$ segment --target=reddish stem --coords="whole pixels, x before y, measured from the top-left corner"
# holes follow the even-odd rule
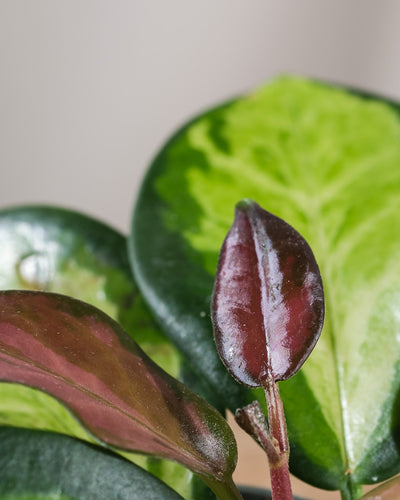
[[[287,428],[282,401],[280,397],[279,390],[277,383],[273,381],[267,381],[264,387],[267,403],[268,413],[269,433],[271,438],[274,443],[279,455],[279,459],[276,463],[269,460],[270,465],[271,487],[273,500],[293,500],[288,466],[289,452],[289,444],[287,434]]]
[[[289,452],[286,423],[283,407],[277,384],[274,381],[266,383],[264,387],[267,401],[268,411],[268,423],[263,413],[260,405],[257,400],[243,408],[236,411],[235,418],[239,425],[249,434],[259,442],[267,454],[270,468],[271,484],[272,496],[273,500],[293,500],[288,466]]]
[[[286,420],[285,419],[283,406],[277,383],[273,381],[266,381],[264,388],[267,402],[269,427],[271,436],[276,439],[281,452],[289,454],[289,446],[287,434]]]
[[[270,465],[270,474],[271,482],[272,500],[293,500],[293,498],[288,468],[287,457],[281,460],[281,465],[278,467],[274,467]]]
[[[262,446],[266,453],[270,464],[278,464],[280,460],[279,450],[273,441],[269,431],[268,424],[264,414],[258,401],[254,401],[254,402],[241,409],[238,409],[235,414],[235,418],[238,424]]]

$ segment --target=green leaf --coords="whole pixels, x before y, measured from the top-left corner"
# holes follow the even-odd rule
[[[209,388],[192,375],[181,355],[157,325],[132,277],[126,249],[126,238],[118,232],[101,222],[77,212],[55,207],[41,206],[23,206],[0,211],[0,289],[38,289],[70,295],[96,306],[118,321],[148,355],[168,373],[184,382],[190,381],[190,386],[216,403]],[[24,386],[2,383],[0,387],[0,423],[10,425],[60,432],[84,439],[92,439],[63,406],[53,398],[37,390]],[[177,464],[165,463],[158,459],[158,476],[187,498],[197,498],[195,490],[201,490],[193,473]],[[128,458],[146,468],[154,468],[155,460],[130,454]]]
[[[152,500],[156,498],[175,500],[183,498],[144,470],[109,452],[69,437],[46,432],[0,426],[0,440],[1,444],[0,463],[1,478],[0,483],[0,499],[5,500],[93,500],[127,499],[125,500]]]
[[[26,386],[16,384],[0,383],[0,421],[7,425],[35,429],[50,429],[55,432],[66,434],[91,442],[97,442],[60,402],[43,392]],[[187,500],[193,500],[216,499],[211,491],[193,472],[177,463],[150,456],[117,451],[126,458],[154,475],[167,484]],[[0,456],[2,452],[2,445],[0,441]]]
[[[400,389],[400,272],[400,133],[399,106],[385,100],[298,78],[285,77],[195,119],[176,134],[157,155],[145,179],[134,213],[130,246],[131,258],[141,290],[173,339],[191,357],[199,373],[208,378],[230,408],[243,407],[250,393],[242,394],[227,377],[213,353],[212,330],[208,315],[213,278],[222,241],[232,222],[233,206],[239,198],[250,198],[289,223],[309,242],[319,264],[326,294],[326,321],[316,348],[296,377],[280,384],[291,442],[291,468],[296,475],[320,487],[345,490],[352,483],[367,483],[381,480],[400,470],[398,393]]]
[[[74,297],[96,306],[120,323],[123,327],[157,363],[174,376],[179,375],[181,357],[156,324],[132,277],[126,249],[126,238],[118,232],[101,222],[77,212],[55,207],[37,206],[23,206],[0,211],[0,289],[15,289],[38,290],[60,293]]]
[[[114,320],[93,306],[66,296],[44,292],[20,291],[0,291],[0,379],[28,385],[45,391],[62,401],[93,435],[109,445],[130,451],[142,452],[177,461],[199,475],[216,491],[233,488],[231,476],[236,464],[236,445],[232,432],[223,417],[203,399],[158,367],[122,329]]]

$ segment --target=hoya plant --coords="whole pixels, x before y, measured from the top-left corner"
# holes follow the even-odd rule
[[[365,494],[362,486],[385,481],[400,472],[398,395],[400,387],[400,288],[399,273],[400,251],[400,106],[384,99],[299,78],[284,77],[207,112],[188,123],[164,145],[150,166],[134,209],[131,232],[127,237],[88,216],[60,208],[32,206],[4,209],[0,214],[0,337],[0,498],[27,499],[135,498],[240,499],[242,495],[232,479],[237,453],[234,437],[224,417],[228,409],[235,414],[237,422],[264,448],[269,460],[273,500],[292,498],[289,471],[318,488],[339,491],[342,499],[398,498],[399,486],[396,478]]]

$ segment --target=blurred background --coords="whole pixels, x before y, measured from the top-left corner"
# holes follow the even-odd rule
[[[128,231],[131,210],[140,180],[148,163],[165,139],[188,118],[208,107],[242,93],[279,74],[291,72],[359,87],[400,99],[400,2],[396,0],[335,0],[204,0],[200,1],[176,0],[0,0],[0,166],[1,170],[0,195],[1,206],[30,202],[53,203],[81,210],[100,218],[124,231]]]
[[[0,0],[0,166],[1,170],[0,201],[2,207],[24,203],[49,203],[76,209],[103,220],[124,232],[129,230],[131,212],[140,181],[151,158],[172,132],[191,117],[208,107],[242,93],[282,73],[298,74],[358,87],[400,100],[400,2],[396,0],[335,0],[203,0],[198,2],[187,0]],[[238,477],[241,482],[264,484],[267,474],[261,457],[248,468],[247,444],[240,458]],[[314,494],[313,498],[339,498],[334,494]]]

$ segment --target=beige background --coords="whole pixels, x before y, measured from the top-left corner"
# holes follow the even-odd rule
[[[133,0],[0,0],[0,166],[1,170],[0,201],[2,206],[24,202],[52,202],[79,209],[102,218],[123,230],[128,231],[131,209],[139,181],[148,162],[165,138],[184,121],[206,107],[244,91],[280,73],[298,73],[361,87],[400,98],[400,0]]]
[[[0,166],[1,170],[0,197],[1,206],[30,202],[53,203],[77,209],[105,220],[123,231],[128,231],[131,210],[140,179],[154,152],[175,128],[194,114],[209,106],[242,92],[280,73],[297,73],[342,83],[389,95],[400,100],[400,1],[394,0],[130,0],[0,0]],[[249,467],[248,452],[257,453],[247,442],[241,451],[238,478],[246,482],[262,484],[267,476],[262,457]],[[338,498],[336,494],[318,492],[312,497],[321,499]]]

